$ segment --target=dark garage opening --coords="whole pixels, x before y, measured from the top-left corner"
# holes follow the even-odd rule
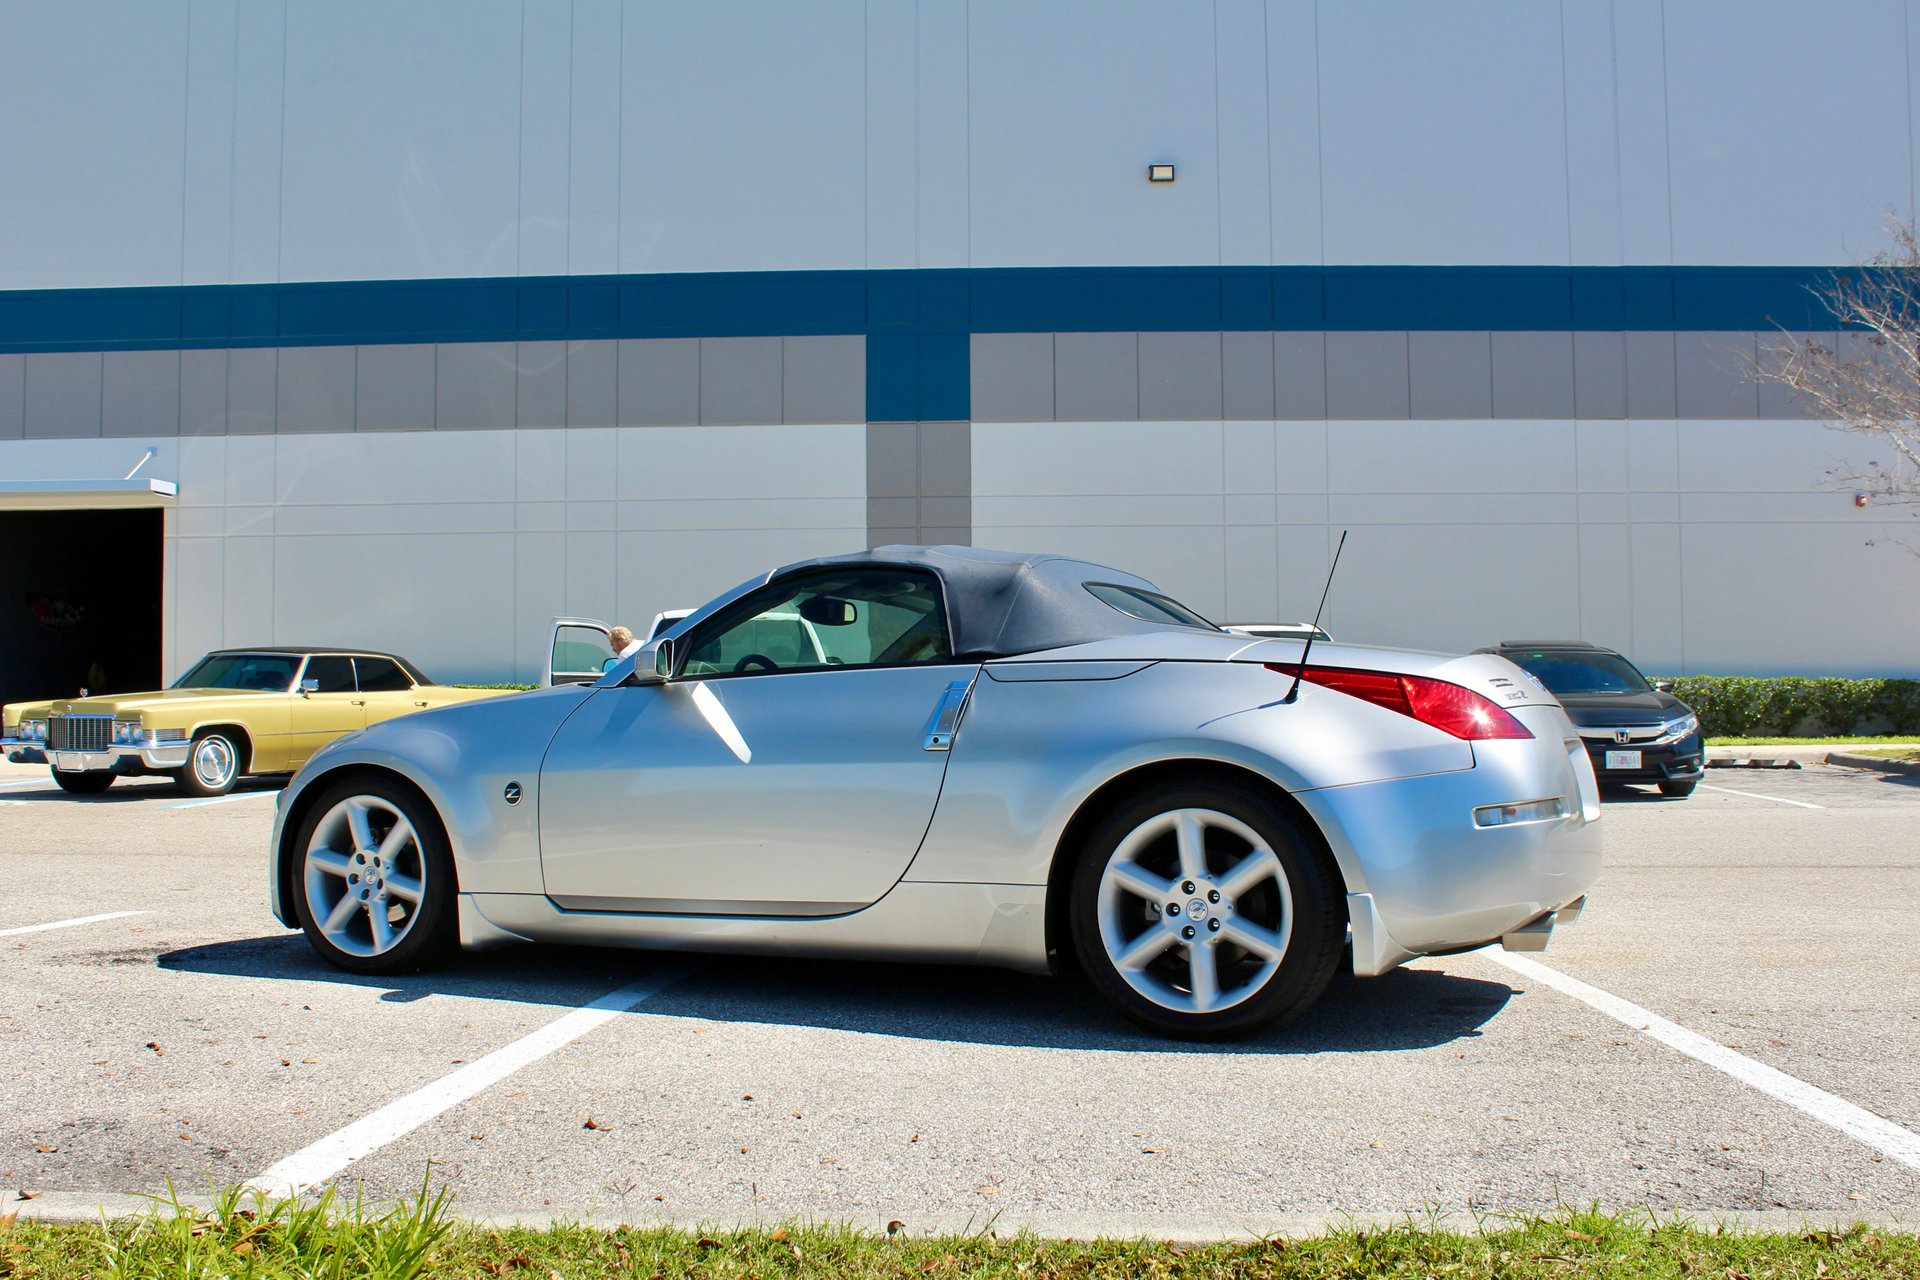
[[[163,554],[163,512],[158,509],[76,510],[0,511],[0,704],[74,696],[85,686],[96,694],[160,688]]]

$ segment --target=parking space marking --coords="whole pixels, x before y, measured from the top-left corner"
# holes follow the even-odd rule
[[[599,998],[425,1086],[374,1111],[280,1161],[246,1183],[247,1188],[290,1198],[329,1178],[365,1156],[398,1139],[502,1079],[582,1037],[685,978],[699,966],[689,963],[672,963]]]
[[[16,781],[0,783],[0,788],[7,789],[29,787],[42,787],[48,785],[50,780],[34,780],[32,781]]]
[[[1826,808],[1826,806],[1803,801],[1733,789],[1710,784],[1700,783],[1699,787],[1706,790],[1752,798],[1804,808],[1818,810]]]
[[[1579,1000],[1638,1031],[1791,1106],[1914,1169],[1920,1169],[1920,1136],[1848,1101],[1663,1018],[1642,1007],[1526,957],[1502,951],[1496,946],[1474,953]]]
[[[119,911],[57,921],[48,923],[0,929],[0,937],[6,937],[78,926],[151,913],[151,911]]]
[[[237,801],[277,796],[278,792],[274,790],[244,792],[172,803],[159,806],[162,810],[176,810]]]

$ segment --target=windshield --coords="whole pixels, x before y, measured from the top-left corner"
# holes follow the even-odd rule
[[[199,688],[251,691],[288,692],[301,661],[300,655],[217,653],[206,656],[171,686],[178,689]]]
[[[1505,655],[1541,680],[1548,690],[1558,696],[1596,694],[1628,695],[1650,692],[1650,684],[1624,657],[1608,653],[1535,652]]]

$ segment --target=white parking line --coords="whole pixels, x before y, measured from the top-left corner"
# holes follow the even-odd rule
[[[1826,806],[1807,802],[1728,788],[1710,784],[1700,783],[1698,787],[1711,791],[1774,802],[1802,808],[1820,810]]]
[[[152,913],[144,911],[120,911],[58,921],[49,923],[0,929],[0,937],[13,936],[65,928]]]
[[[1660,1042],[1725,1073],[1760,1092],[1765,1093],[1915,1169],[1920,1169],[1920,1136],[1846,1100],[1720,1044],[1619,997],[1532,960],[1494,947],[1476,954],[1573,997]]]
[[[159,807],[164,810],[178,810],[223,803],[276,796],[279,792],[272,790],[262,790],[239,793],[232,793],[225,795],[165,804]]]
[[[694,972],[696,964],[671,964],[579,1008],[444,1077],[390,1103],[280,1161],[246,1183],[245,1187],[284,1197],[293,1196],[333,1176],[361,1158],[394,1141],[516,1071],[561,1048],[633,1008]]]
[[[45,780],[15,781],[0,783],[0,788],[44,787],[50,784],[50,779]]]

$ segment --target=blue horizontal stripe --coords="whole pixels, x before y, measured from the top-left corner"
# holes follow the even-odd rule
[[[0,351],[18,352],[650,337],[756,336],[863,333],[937,336],[972,333],[1143,330],[1742,330],[1838,327],[1812,292],[1833,281],[1837,268],[1257,267],[1175,267],[783,272],[426,280],[0,292]]]

